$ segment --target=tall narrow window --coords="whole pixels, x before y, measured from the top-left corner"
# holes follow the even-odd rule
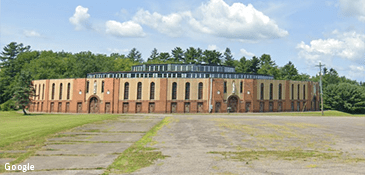
[[[155,91],[155,84],[153,81],[150,85],[150,99],[153,100],[154,99]]]
[[[191,99],[190,98],[190,84],[188,81],[185,86],[185,100]]]
[[[89,81],[87,81],[86,88],[86,93],[89,93]]]
[[[42,93],[42,100],[44,100],[44,95],[45,85],[43,83],[43,87],[42,90],[43,88]]]
[[[294,84],[292,84],[291,91],[291,97],[293,101],[294,99]]]
[[[298,91],[297,89],[297,98],[299,101],[300,97],[300,85],[298,83],[297,87]]]
[[[41,90],[41,85],[39,83],[38,92],[38,100],[40,100],[41,92],[40,94]]]
[[[104,81],[102,81],[101,92],[102,94],[104,91]]]
[[[243,91],[243,82],[241,80],[240,85],[240,93],[244,92]]]
[[[270,100],[273,100],[273,84],[271,82],[270,87]]]
[[[282,84],[279,84],[279,92],[278,93],[279,97],[278,97],[280,101],[282,98]]]
[[[303,86],[303,98],[305,101],[306,97],[306,89],[304,84]]]
[[[124,98],[126,101],[129,97],[129,84],[127,81],[124,86]]]
[[[199,100],[203,98],[203,84],[201,81],[198,86],[198,98]]]
[[[262,101],[264,98],[264,85],[265,84],[261,83],[261,87],[260,98]]]
[[[62,100],[62,90],[63,86],[62,88],[63,84],[61,82],[60,87],[59,96],[59,100]]]
[[[33,99],[36,100],[37,90],[37,86],[36,84],[34,89],[35,93],[35,96],[33,96]]]
[[[175,81],[172,85],[172,99],[175,100],[176,98],[177,88],[177,84]]]
[[[138,82],[137,87],[137,100],[140,100],[142,96],[142,83],[140,82]]]
[[[51,99],[54,100],[55,87],[55,83],[53,83],[52,86],[52,90]]]
[[[225,80],[224,85],[224,93],[227,93],[227,82]]]
[[[67,88],[67,100],[71,99],[70,98],[70,90],[71,86],[70,83],[68,83]]]

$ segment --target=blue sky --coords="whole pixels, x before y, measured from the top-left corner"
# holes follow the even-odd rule
[[[330,67],[335,68],[341,76],[345,76],[360,81],[365,81],[365,7],[365,0],[308,0],[304,1],[274,0],[257,1],[249,0],[173,0],[95,1],[88,0],[68,1],[47,1],[1,0],[0,5],[0,47],[2,48],[13,41],[31,46],[33,50],[48,50],[72,52],[89,51],[96,53],[110,54],[114,52],[125,54],[134,47],[141,52],[144,59],[148,58],[154,47],[160,52],[170,52],[173,48],[178,47],[185,49],[189,47],[199,47],[203,49],[215,49],[222,52],[229,47],[237,60],[243,56],[250,58],[255,55],[270,54],[273,60],[281,67],[291,60],[300,72],[314,75],[319,71],[315,66],[320,61]]]

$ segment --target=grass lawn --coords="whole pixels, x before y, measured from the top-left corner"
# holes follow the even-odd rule
[[[12,164],[20,163],[21,162],[33,154],[44,145],[47,137],[51,137],[55,133],[73,128],[82,125],[90,123],[118,117],[120,115],[106,114],[81,114],[77,115],[72,114],[68,115],[64,114],[40,114],[24,115],[13,111],[11,112],[0,112],[0,158],[15,158]],[[17,153],[9,152],[13,150],[25,150],[26,152]],[[2,172],[4,167],[0,166],[0,173]]]

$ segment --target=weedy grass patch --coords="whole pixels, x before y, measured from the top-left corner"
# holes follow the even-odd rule
[[[163,159],[168,156],[162,154],[162,152],[158,151],[154,148],[148,147],[150,145],[154,143],[153,138],[161,128],[167,125],[174,120],[172,117],[166,117],[146,133],[143,137],[128,148],[117,158],[114,161],[107,169],[104,174],[106,175],[110,173],[130,173],[142,168],[152,165],[155,161],[159,159]]]

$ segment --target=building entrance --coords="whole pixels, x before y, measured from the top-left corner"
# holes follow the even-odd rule
[[[237,112],[238,108],[238,98],[235,96],[231,96],[230,98],[229,96],[228,103],[228,107],[230,107],[230,112]]]
[[[99,113],[99,103],[97,98],[96,97],[92,97],[90,100],[89,107],[89,113]]]

